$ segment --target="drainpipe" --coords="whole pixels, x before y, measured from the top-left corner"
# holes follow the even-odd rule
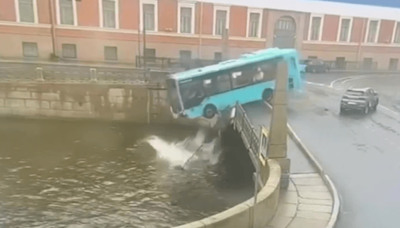
[[[364,17],[363,21],[362,28],[359,41],[358,46],[356,59],[357,63],[358,64],[361,57],[361,48],[363,41],[364,40],[366,35],[365,32],[366,27],[365,24],[366,19]]]
[[[53,56],[51,57],[58,57],[57,52],[57,48],[56,43],[57,45],[56,33],[55,29],[56,23],[54,9],[55,9],[54,5],[54,1],[53,0],[49,0],[49,5],[50,9],[49,10],[50,14],[51,28],[52,44],[53,54],[52,52]]]
[[[199,33],[199,37],[198,54],[199,55],[198,58],[201,59],[202,57],[202,49],[201,51],[202,43],[202,32],[203,16],[203,1],[201,2],[200,11],[200,16]]]

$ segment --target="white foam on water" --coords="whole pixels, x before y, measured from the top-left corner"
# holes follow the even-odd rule
[[[206,132],[203,130],[199,130],[195,137],[189,137],[181,141],[175,142],[169,142],[157,136],[151,136],[145,140],[157,151],[158,158],[168,161],[171,166],[183,166],[190,158],[190,162],[194,161],[199,159],[207,161],[211,164],[217,164],[220,152],[215,150],[215,146],[219,139],[215,139],[209,143],[205,143],[206,136]],[[193,156],[194,153],[198,150],[200,146],[202,146],[200,151],[199,151]]]

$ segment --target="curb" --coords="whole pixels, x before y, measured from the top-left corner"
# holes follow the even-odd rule
[[[293,129],[290,125],[291,124],[287,123],[288,133],[288,134],[303,153],[312,163],[317,170],[323,180],[328,187],[331,194],[333,198],[333,204],[332,213],[327,225],[326,224],[326,228],[334,228],[336,224],[338,218],[340,206],[340,201],[338,193],[336,188],[334,184],[328,175],[324,173],[324,171],[321,165],[315,157],[306,147],[302,142]],[[272,109],[272,106],[268,103],[264,103],[271,109]]]

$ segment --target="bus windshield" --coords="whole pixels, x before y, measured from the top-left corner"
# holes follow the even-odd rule
[[[200,104],[204,99],[206,94],[205,93],[202,80],[189,80],[191,81],[187,81],[180,84],[180,89],[183,105],[185,109],[191,108],[196,106]]]
[[[172,79],[167,79],[166,83],[167,85],[168,97],[172,110],[176,113],[182,110],[179,99],[179,96],[176,85],[176,80]]]

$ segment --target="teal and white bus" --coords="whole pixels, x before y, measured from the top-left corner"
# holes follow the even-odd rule
[[[285,49],[271,48],[243,55],[237,59],[225,61],[221,63],[170,75],[167,80],[168,97],[172,113],[176,119],[181,116],[191,119],[202,117],[209,119],[213,118],[219,112],[234,106],[236,102],[243,104],[263,99],[269,101],[272,99],[277,71],[277,63],[281,61],[287,61],[289,76],[289,81],[288,85],[289,89],[297,89],[301,87],[302,83],[297,51],[293,49]]]

